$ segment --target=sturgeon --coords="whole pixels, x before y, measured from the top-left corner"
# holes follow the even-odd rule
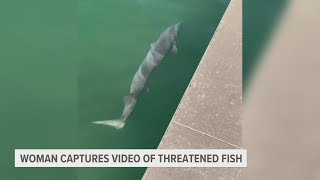
[[[177,53],[178,50],[176,46],[176,42],[178,34],[181,28],[181,22],[167,28],[166,30],[161,33],[159,37],[155,42],[151,44],[151,47],[135,75],[134,76],[131,85],[129,95],[125,96],[123,100],[124,102],[124,109],[122,114],[120,118],[111,120],[96,121],[92,123],[104,125],[111,126],[117,129],[120,129],[124,127],[126,121],[132,112],[137,102],[139,97],[144,89],[146,83],[152,72],[162,61],[167,54],[171,51]]]

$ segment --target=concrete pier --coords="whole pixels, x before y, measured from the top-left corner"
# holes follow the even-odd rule
[[[241,147],[242,132],[241,119],[242,91],[242,0],[231,0],[229,5],[192,79],[178,107],[158,148],[161,149],[219,149],[223,148],[228,149],[237,148]],[[164,179],[168,180],[179,179],[187,180],[196,179],[238,179],[240,170],[236,168],[148,168],[143,178],[145,180]]]

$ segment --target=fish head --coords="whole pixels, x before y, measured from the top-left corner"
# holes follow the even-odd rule
[[[178,34],[180,31],[182,26],[182,22],[180,22],[174,25],[174,39],[176,39],[178,35]]]

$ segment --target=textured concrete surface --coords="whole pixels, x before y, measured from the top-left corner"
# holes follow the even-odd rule
[[[242,132],[241,123],[242,85],[242,0],[232,0],[213,37],[176,111],[158,148],[165,149],[171,149],[188,148],[193,149],[210,148],[214,149],[227,148],[240,148]],[[194,179],[238,179],[240,175],[239,169],[235,168],[148,168],[143,178],[144,180],[165,179],[181,179],[185,180]]]
[[[219,149],[223,148],[226,149],[231,149],[235,147],[220,141],[201,133],[189,129],[179,124],[172,123],[166,132],[161,142],[161,148],[170,149],[202,149],[204,148],[208,149],[212,148]],[[238,177],[238,169],[234,168],[148,168],[145,174],[143,179],[152,180],[189,180],[189,179],[196,180],[206,179],[210,180],[215,179],[230,179]]]

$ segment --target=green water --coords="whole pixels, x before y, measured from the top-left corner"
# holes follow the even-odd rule
[[[132,180],[141,178],[146,168],[14,168],[14,148],[156,148],[219,22],[229,2],[221,0],[204,0],[200,1],[184,0],[83,0],[73,1],[57,0],[53,1],[37,0],[24,1],[14,0],[0,0],[0,7],[0,104],[0,179],[13,180],[23,179],[38,180],[77,179],[81,180],[126,179]],[[123,108],[122,97],[128,94],[132,78],[149,49],[151,44],[165,28],[180,21],[184,22],[177,44],[179,50],[178,54],[169,54],[151,76],[148,85],[150,92],[144,92],[124,129],[120,131],[92,124],[91,121],[116,118],[121,115]]]

